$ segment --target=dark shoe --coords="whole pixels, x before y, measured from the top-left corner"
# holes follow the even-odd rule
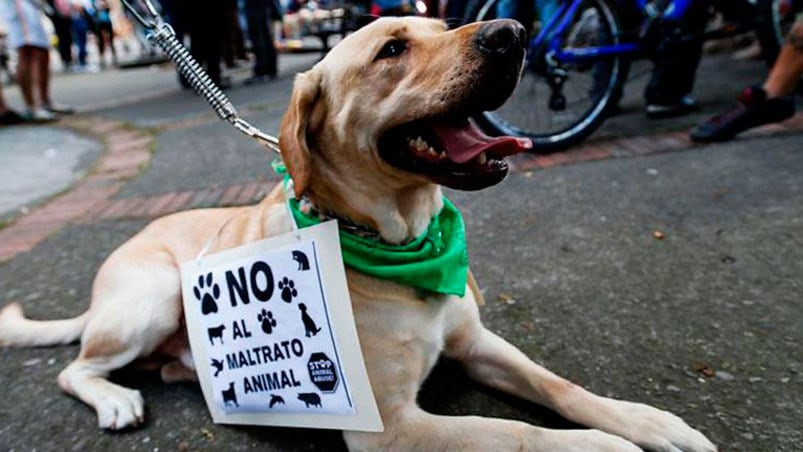
[[[733,109],[713,117],[700,124],[690,132],[691,140],[699,142],[710,142],[725,141],[748,129],[762,125],[782,121],[795,114],[795,103],[792,97],[767,98],[764,90],[760,87],[755,86],[746,88],[739,98],[739,104]]]
[[[17,113],[12,110],[6,110],[4,113],[0,114],[0,125],[14,125],[19,124],[25,122],[25,119]]]
[[[648,104],[646,108],[646,114],[649,119],[662,119],[685,115],[699,109],[698,105],[694,99],[690,96],[685,96],[678,102],[670,105],[654,104]]]

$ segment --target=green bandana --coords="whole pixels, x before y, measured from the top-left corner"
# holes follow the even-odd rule
[[[468,260],[463,219],[459,210],[444,196],[444,206],[440,213],[433,217],[426,232],[411,242],[401,245],[395,245],[361,237],[340,229],[339,233],[344,262],[348,266],[364,274],[437,293],[463,296],[465,292],[468,268]],[[290,209],[300,229],[322,222],[318,217],[302,213],[296,199],[290,199]]]

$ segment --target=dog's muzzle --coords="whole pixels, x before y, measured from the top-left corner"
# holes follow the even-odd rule
[[[488,22],[481,26],[474,37],[474,46],[481,54],[490,59],[521,59],[524,54],[527,36],[525,28],[518,22],[510,19],[502,19]]]

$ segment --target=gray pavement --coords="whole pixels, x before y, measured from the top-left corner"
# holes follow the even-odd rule
[[[796,451],[803,440],[798,421],[803,417],[803,314],[801,304],[803,276],[803,170],[802,135],[750,139],[660,155],[592,162],[513,174],[497,187],[477,193],[449,192],[466,217],[472,266],[488,302],[481,312],[485,323],[541,363],[600,394],[649,403],[677,413],[728,451]],[[0,450],[144,450],[343,450],[337,432],[212,425],[197,386],[163,385],[155,375],[121,371],[112,380],[142,390],[148,406],[146,425],[134,431],[113,434],[98,430],[92,410],[59,392],[55,376],[77,354],[77,345],[38,349],[0,349]],[[155,133],[157,146],[150,167],[131,181],[118,196],[126,197],[260,180],[274,180],[268,166],[271,156],[214,119],[200,100],[173,87],[170,93],[117,106],[90,107],[92,115],[121,119]],[[87,306],[93,275],[108,254],[145,224],[140,221],[108,221],[66,227],[32,250],[0,266],[0,305],[19,299],[33,317],[56,318],[77,314]],[[479,387],[448,361],[440,363],[419,396],[421,404],[434,413],[510,417],[554,428],[576,428],[547,410]],[[270,84],[231,90],[231,96],[247,117],[268,131],[274,131],[289,95],[289,74]],[[735,94],[732,86],[753,83],[756,73],[735,73],[711,60],[704,62],[704,69],[733,82],[707,95],[727,104]],[[666,130],[634,113],[620,134]],[[696,370],[705,364],[718,373],[709,379]],[[666,233],[663,241],[653,238],[654,229]],[[164,86],[175,81],[165,75]]]
[[[0,179],[3,188],[0,192],[0,219],[10,217],[29,208],[38,201],[68,188],[75,180],[81,177],[96,159],[101,149],[100,143],[67,130],[47,126],[45,127],[30,127],[0,128]]]

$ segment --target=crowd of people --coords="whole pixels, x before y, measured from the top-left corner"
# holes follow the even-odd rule
[[[9,47],[17,52],[17,65],[15,77],[19,84],[26,109],[18,114],[6,107],[0,88],[0,124],[52,121],[62,114],[69,114],[73,109],[53,102],[49,92],[50,65],[49,58],[50,38],[41,21],[46,16],[52,22],[59,56],[66,71],[91,72],[95,70],[87,61],[87,36],[94,36],[100,66],[106,66],[109,52],[112,65],[118,62],[110,0],[0,0],[0,8],[8,28]],[[188,38],[192,55],[207,71],[212,81],[226,89],[231,82],[222,75],[221,67],[235,68],[243,61],[253,60],[251,75],[245,80],[245,84],[262,83],[277,77],[278,65],[274,23],[290,16],[279,32],[279,40],[295,37],[304,26],[304,18],[314,20],[312,12],[327,2],[311,0],[152,0],[182,41]],[[691,132],[692,140],[713,141],[727,139],[748,128],[765,123],[783,120],[795,113],[795,102],[791,95],[803,69],[803,17],[798,19],[766,83],[746,89],[734,109],[705,121]],[[685,114],[698,108],[691,94],[703,44],[695,43],[681,53],[671,54],[671,58],[655,61],[652,77],[645,90],[645,112],[649,118],[663,118]],[[754,12],[746,0],[696,0],[685,16],[684,22],[676,25],[687,30],[701,30],[705,28],[712,7],[727,17],[738,19]],[[517,18],[524,6],[542,20],[554,15],[558,0],[497,0],[495,16]],[[373,0],[370,4],[362,1],[366,10],[379,15],[416,14],[416,4],[411,0]],[[624,26],[638,27],[642,20],[632,1],[614,0],[614,4]],[[449,13],[466,6],[467,1],[451,1]],[[142,8],[142,0],[131,0]],[[185,88],[190,85],[178,76]],[[248,58],[247,47],[254,57]]]

